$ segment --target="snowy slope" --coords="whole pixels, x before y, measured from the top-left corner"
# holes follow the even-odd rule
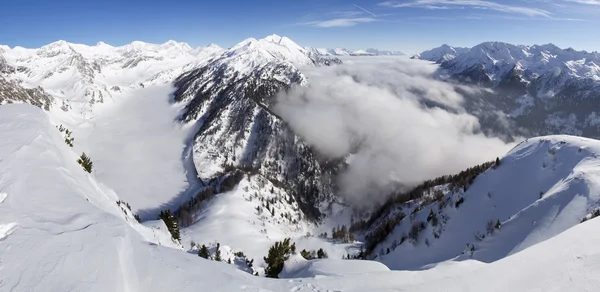
[[[446,188],[437,188],[445,194],[443,198],[444,206],[437,202],[421,204],[414,216],[407,216],[375,251],[379,255],[378,259],[393,269],[418,269],[428,265],[451,259],[463,260],[471,258],[486,262],[492,262],[521,251],[551,238],[576,225],[588,214],[600,207],[600,158],[600,141],[570,136],[549,136],[527,140],[513,149],[502,159],[499,167],[490,169],[478,176],[466,190],[451,191]],[[418,222],[425,222],[425,229],[418,234],[416,241],[407,238],[403,243],[401,238],[410,235],[410,228]],[[411,214],[418,205],[410,204],[402,207],[404,213]],[[426,219],[432,211],[439,220],[437,225]],[[461,197],[465,200],[456,208],[456,203]],[[488,222],[492,222],[491,229],[487,229]],[[499,221],[501,226],[494,226]],[[388,247],[392,251],[387,254]]]
[[[69,43],[61,40],[44,46],[38,49],[4,48],[2,54],[6,64],[2,67],[10,66],[12,70],[5,70],[5,78],[21,83],[26,88],[42,87],[56,99],[52,105],[65,111],[73,111],[88,118],[94,115],[93,105],[97,103],[114,102],[123,91],[155,84],[168,84],[176,77],[222,51],[215,45],[193,49],[188,44],[169,41],[163,44],[152,44],[136,41],[120,47],[114,47],[101,42],[94,46]]]
[[[442,46],[428,50],[422,52],[411,57],[411,58],[425,60],[435,62],[440,64],[444,62],[449,61],[469,51],[469,48],[458,47],[454,47],[444,44]]]
[[[306,263],[296,257],[290,259],[286,272],[303,278],[272,280],[254,276],[238,270],[232,265],[204,260],[195,255],[156,244],[157,240],[151,236],[153,232],[135,222],[114,204],[115,194],[98,183],[75,163],[75,154],[66,146],[57,130],[49,122],[45,113],[35,107],[23,105],[0,106],[0,165],[3,171],[0,189],[0,290],[5,291],[266,291],[542,291],[596,291],[600,286],[600,254],[597,248],[599,220],[594,219],[574,227],[548,240],[493,263],[485,264],[469,261],[457,263],[444,263],[425,271],[390,271],[377,263],[357,261],[322,260]],[[592,151],[595,146],[584,140],[579,144],[590,148],[581,151]],[[512,153],[522,153],[531,146],[522,146]]]

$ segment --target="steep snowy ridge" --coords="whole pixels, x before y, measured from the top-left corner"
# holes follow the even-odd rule
[[[500,165],[489,169],[477,177],[467,188],[453,191],[444,185],[432,188],[431,195],[438,191],[441,196],[435,199],[408,203],[393,209],[395,213],[402,212],[407,215],[375,250],[378,259],[393,269],[420,269],[428,265],[452,259],[462,260],[471,258],[485,262],[493,262],[526,249],[551,238],[580,223],[583,218],[600,207],[600,141],[570,136],[549,136],[526,140],[513,149],[500,161]],[[392,212],[382,217],[392,216]]]
[[[323,48],[305,47],[304,49],[317,55],[324,56],[402,56],[407,55],[400,51],[395,51],[379,50],[374,48],[362,49],[353,51],[343,48],[339,48],[331,49]]]
[[[181,120],[197,124],[198,130],[193,145],[193,161],[199,177],[205,182],[218,178],[235,169],[251,172],[258,172],[272,182],[283,188],[297,200],[304,214],[309,219],[320,218],[319,203],[332,197],[332,179],[329,174],[330,170],[322,168],[313,150],[298,136],[293,133],[284,122],[271,111],[277,93],[294,85],[305,85],[308,81],[296,66],[301,65],[327,65],[331,62],[321,62],[323,58],[316,59],[310,54],[287,38],[274,35],[263,39],[247,39],[227,50],[198,69],[184,74],[178,78],[175,84],[178,89],[174,95],[176,102],[184,103],[185,109]],[[326,58],[334,62],[340,62],[333,58]]]
[[[469,51],[469,48],[457,47],[453,47],[445,44],[437,48],[430,49],[415,55],[410,58],[431,61],[440,64],[444,62],[449,61]]]

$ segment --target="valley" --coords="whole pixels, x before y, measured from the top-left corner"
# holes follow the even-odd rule
[[[0,174],[0,271],[0,291],[198,291],[437,291],[444,286],[446,291],[582,291],[600,286],[596,231],[600,198],[598,194],[600,142],[595,127],[594,96],[600,80],[596,54],[548,46],[519,47],[501,43],[485,43],[469,49],[444,46],[409,58],[400,52],[371,49],[356,51],[303,47],[286,37],[271,35],[261,39],[249,38],[227,49],[212,45],[195,48],[172,40],[158,45],[140,42],[114,47],[104,43],[88,46],[59,41],[37,49],[0,47]],[[271,246],[288,238],[295,244],[295,251],[285,256],[278,277],[286,280],[267,279]],[[82,171],[81,154],[86,153],[94,164],[90,173]],[[321,250],[329,258],[307,259],[299,253]],[[208,246],[208,260],[199,256],[202,244]],[[537,56],[563,56],[540,60]]]

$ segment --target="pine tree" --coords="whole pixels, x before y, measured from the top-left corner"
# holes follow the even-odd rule
[[[312,260],[313,258],[311,254],[311,252],[310,252],[305,249],[303,249],[300,253],[302,257],[306,259],[307,260]]]
[[[200,257],[207,259],[211,256],[210,255],[208,248],[203,244],[199,250],[198,255]]]
[[[167,209],[160,212],[158,219],[159,219],[163,220],[168,229],[171,234],[173,239],[179,241],[180,239],[180,234],[178,225],[177,220],[172,214],[170,210]]]
[[[216,247],[214,259],[216,261],[222,261],[220,248],[220,244],[218,242]]]
[[[93,162],[91,160],[85,153],[82,153],[82,154],[78,160],[77,161],[84,169],[86,171],[89,173],[93,172],[92,171]]]
[[[317,257],[320,259],[324,259],[328,258],[328,256],[326,252],[321,248],[317,251]]]
[[[276,242],[269,250],[268,256],[263,258],[266,264],[267,264],[267,268],[265,269],[265,273],[267,277],[278,278],[279,273],[283,270],[284,262],[289,259],[290,255],[295,252],[295,243],[290,244],[290,238],[287,238],[280,242]]]
[[[501,166],[500,165],[500,159],[497,157],[495,161],[495,167]]]

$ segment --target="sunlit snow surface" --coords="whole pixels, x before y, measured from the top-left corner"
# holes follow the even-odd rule
[[[65,144],[61,135],[49,121],[47,114],[35,107],[24,105],[5,105],[0,108],[0,192],[3,198],[0,204],[0,224],[11,227],[9,232],[3,232],[0,242],[0,291],[479,291],[597,291],[600,287],[599,220],[594,219],[574,227],[554,237],[490,264],[468,261],[457,263],[443,263],[427,271],[391,272],[379,264],[331,260],[304,262],[296,257],[292,258],[286,271],[290,275],[304,278],[273,280],[253,276],[230,265],[203,260],[195,255],[177,250],[175,245],[164,240],[164,228],[154,229],[140,225],[132,218],[132,214],[117,206],[118,195],[95,179],[95,174],[87,174],[75,161],[78,155]],[[583,153],[597,153],[600,148],[598,141],[586,139],[569,139],[564,149],[583,147]],[[598,159],[592,154],[577,168],[576,173],[584,174],[584,181],[590,181],[598,175],[593,160]],[[535,149],[523,146],[514,151],[514,155],[527,155],[527,149]]]

